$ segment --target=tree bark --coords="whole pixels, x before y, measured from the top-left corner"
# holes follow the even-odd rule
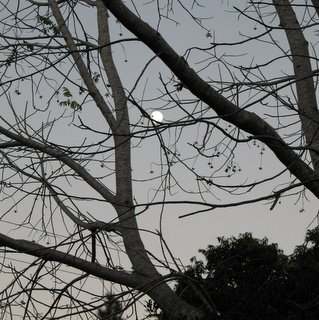
[[[307,144],[310,148],[310,153],[314,169],[318,174],[319,166],[319,117],[316,97],[315,88],[312,75],[311,60],[309,53],[307,40],[306,40],[296,15],[289,1],[287,0],[273,0],[274,5],[278,14],[280,21],[280,25],[285,32],[289,43],[294,71],[295,76],[297,96],[298,102],[297,102],[302,128],[305,138]]]
[[[143,289],[139,289],[148,294],[161,308],[167,316],[167,319],[199,319],[203,317],[204,313],[196,308],[190,306],[177,296],[174,292],[163,279],[152,263],[148,255],[141,239],[135,215],[132,192],[131,151],[131,145],[129,119],[126,96],[112,56],[108,26],[108,15],[106,9],[101,0],[96,1],[98,17],[99,41],[101,59],[112,90],[116,118],[114,118],[110,110],[103,101],[100,101],[101,94],[98,92],[89,72],[86,68],[81,56],[78,54],[70,33],[55,0],[49,0],[50,7],[56,20],[68,47],[71,52],[80,74],[94,99],[109,125],[113,133],[115,156],[115,171],[116,189],[115,198],[112,203],[118,215],[119,223],[119,227],[125,248],[135,273],[141,276]]]
[[[239,128],[251,134],[253,138],[260,140],[266,144],[289,171],[296,177],[319,199],[319,175],[306,164],[285,142],[269,124],[254,113],[243,110],[225,98],[210,86],[190,67],[183,57],[180,57],[161,36],[157,31],[152,28],[133,13],[124,5],[122,1],[114,0],[102,0],[105,6],[124,26],[136,36],[156,54],[192,93],[202,101],[208,105],[223,119],[233,124]]]

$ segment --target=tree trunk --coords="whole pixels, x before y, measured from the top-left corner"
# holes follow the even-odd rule
[[[183,57],[180,57],[161,36],[157,31],[153,29],[146,23],[140,19],[125,6],[122,1],[112,0],[103,0],[104,4],[121,23],[149,47],[196,97],[211,107],[222,119],[251,134],[251,138],[257,139],[265,143],[288,170],[296,177],[319,199],[319,177],[318,173],[311,169],[278,134],[274,128],[261,118],[255,114],[241,109],[216,91],[207,83],[190,67]],[[316,144],[312,144],[312,148],[317,147],[317,142],[313,139]],[[312,129],[310,136],[314,134]],[[315,107],[312,104],[310,108]]]
[[[306,40],[296,15],[289,1],[287,0],[272,0],[277,11],[280,21],[280,25],[285,32],[289,43],[294,71],[295,76],[298,104],[299,115],[307,146],[309,148],[313,166],[316,172],[318,173],[319,167],[319,118],[317,102],[315,89],[307,40]]]

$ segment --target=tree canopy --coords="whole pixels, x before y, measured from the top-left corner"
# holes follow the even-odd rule
[[[259,319],[263,320],[278,319],[317,319],[319,314],[319,275],[318,271],[319,255],[318,229],[308,231],[305,243],[297,247],[292,255],[287,256],[278,248],[277,244],[269,244],[266,238],[260,240],[252,237],[251,233],[246,233],[239,236],[226,239],[222,237],[218,239],[218,245],[210,245],[207,249],[199,251],[205,256],[205,262],[192,258],[192,264],[185,273],[185,277],[180,279],[176,287],[176,292],[191,304],[206,309],[212,304],[219,313],[220,319],[235,320]]]

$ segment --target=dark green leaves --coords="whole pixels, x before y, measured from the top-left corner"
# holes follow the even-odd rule
[[[47,34],[51,31],[52,31],[53,35],[59,35],[60,33],[59,29],[58,28],[55,23],[52,22],[49,18],[45,16],[40,16],[40,14],[37,18],[38,22],[44,26],[43,31],[46,35]]]
[[[63,92],[63,96],[69,98],[66,100],[60,101],[59,104],[60,106],[65,107],[69,107],[76,111],[81,111],[82,109],[82,105],[81,105],[73,99],[73,96],[69,89],[65,87],[62,88]]]

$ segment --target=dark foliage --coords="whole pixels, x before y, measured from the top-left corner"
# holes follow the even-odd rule
[[[103,308],[99,309],[98,310],[98,319],[105,320],[121,320],[122,318],[123,308],[121,302],[115,299],[113,295],[110,294],[106,296],[105,300],[105,304]]]
[[[220,315],[221,320],[265,320],[272,319],[308,320],[319,319],[319,228],[308,232],[305,243],[297,247],[291,256],[287,256],[274,244],[269,244],[267,239],[254,239],[250,233],[241,234],[238,238],[218,238],[219,244],[199,251],[204,255],[206,262],[198,261],[193,257],[191,265],[176,286],[176,292],[191,304],[207,310],[216,309]]]

